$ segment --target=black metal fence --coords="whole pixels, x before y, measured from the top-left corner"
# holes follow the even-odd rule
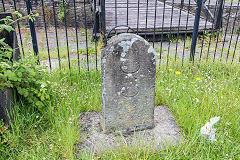
[[[107,40],[115,34],[126,32],[131,32],[142,36],[150,42],[158,53],[158,64],[161,65],[165,63],[168,65],[170,61],[174,61],[181,60],[183,66],[185,61],[189,59],[193,63],[204,61],[224,61],[232,63],[240,61],[239,54],[240,50],[239,39],[240,25],[239,0],[1,0],[2,12],[10,12],[17,11],[24,15],[31,14],[38,14],[34,21],[29,20],[25,21],[17,22],[17,33],[22,55],[33,53],[39,56],[40,63],[46,63],[50,69],[57,68],[69,68],[77,66],[81,70],[82,68],[91,69],[99,69],[100,60],[100,52],[102,47],[107,44]]]

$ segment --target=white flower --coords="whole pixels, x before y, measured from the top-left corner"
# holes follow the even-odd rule
[[[210,119],[210,122],[207,122],[201,129],[201,135],[205,138],[209,138],[209,139],[211,142],[216,141],[215,137],[215,133],[216,129],[212,127],[214,126],[213,125],[219,121],[220,117],[214,117]]]
[[[36,118],[38,119],[39,117],[37,114]]]
[[[197,104],[199,101],[199,99],[198,98],[194,98],[193,101],[196,101]]]
[[[43,84],[42,83],[41,88],[45,88],[45,85]]]

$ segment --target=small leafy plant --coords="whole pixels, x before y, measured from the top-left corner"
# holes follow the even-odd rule
[[[38,65],[37,64],[37,60],[36,58],[30,59],[30,57],[26,57],[18,62],[10,63],[4,62],[0,62],[0,79],[1,81],[0,86],[0,90],[1,90],[8,87],[12,88],[16,88],[18,94],[19,94],[20,98],[24,100],[26,102],[34,106],[39,110],[42,111],[46,103],[46,100],[49,99],[49,95],[45,93],[49,89],[49,85],[42,79],[44,76],[46,71],[42,66]]]
[[[5,37],[0,40],[1,49],[0,47],[0,90],[7,88],[15,88],[20,98],[25,102],[36,107],[38,110],[42,111],[46,103],[46,100],[50,98],[46,92],[49,88],[49,85],[42,79],[45,75],[46,71],[43,67],[37,64],[37,57],[33,57],[30,55],[25,57],[17,62],[12,62],[12,54],[14,50],[5,42]],[[0,32],[7,32],[14,31],[13,27],[10,25],[17,21],[17,20],[14,21],[9,15],[7,17],[1,20],[5,23],[0,25]],[[28,17],[33,20],[33,18]]]
[[[67,8],[67,1],[65,0],[63,2],[62,0],[59,4],[59,7],[58,18],[61,22],[62,21],[64,20],[66,15],[69,11],[70,10],[65,8]]]

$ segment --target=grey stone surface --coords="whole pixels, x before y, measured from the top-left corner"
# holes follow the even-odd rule
[[[125,147],[129,147],[146,148],[154,150],[160,150],[165,148],[168,146],[176,145],[180,140],[184,140],[180,134],[180,130],[175,121],[170,111],[167,107],[163,106],[155,107],[154,114],[154,122],[155,126],[154,128],[136,132],[132,132],[131,134],[119,135],[113,134],[115,133],[105,134],[101,129],[101,112],[84,112],[80,117],[80,121],[82,128],[83,126],[81,136],[82,140],[79,144],[79,148],[80,152],[83,151],[89,151],[93,153],[107,152],[111,152],[113,150],[117,150],[120,146],[120,148]]]
[[[119,131],[122,133],[127,133],[139,130],[149,129],[154,127],[154,107],[155,87],[156,59],[155,52],[151,45],[141,37],[134,34],[125,33],[112,37],[107,46],[102,52],[102,57],[101,61],[102,67],[102,111],[103,117],[102,128],[105,133]]]

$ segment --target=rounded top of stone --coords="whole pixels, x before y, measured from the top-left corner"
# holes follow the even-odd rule
[[[116,35],[112,37],[111,38],[108,42],[108,46],[109,44],[110,46],[116,42],[119,42],[120,41],[133,39],[136,38],[134,39],[139,40],[145,42],[146,45],[150,45],[145,39],[135,34],[131,33],[121,33],[123,34]]]

